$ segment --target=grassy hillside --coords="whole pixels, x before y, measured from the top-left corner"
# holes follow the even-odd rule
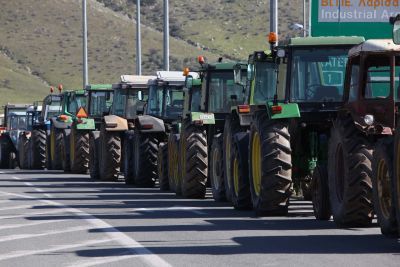
[[[0,56],[0,104],[14,100],[31,102],[44,96],[48,91],[46,83],[51,85],[64,84],[64,88],[80,88],[82,83],[81,20],[81,0],[15,0],[2,2],[0,12],[0,51],[6,52],[9,57]],[[211,61],[223,56],[235,59],[246,59],[250,51],[267,48],[266,39],[268,24],[269,0],[242,1],[238,0],[175,0],[170,2],[170,25],[172,38],[170,42],[171,54],[171,69],[181,70],[185,66],[195,65],[195,58],[202,53]],[[134,0],[88,0],[89,34],[89,80],[94,83],[113,82],[118,81],[120,74],[135,73],[135,22],[132,16],[136,9]],[[145,74],[149,74],[162,67],[162,0],[142,0],[143,69]],[[281,14],[280,25],[283,38],[289,34],[288,27],[293,21],[300,21],[302,0],[288,6],[286,1],[279,1]],[[26,88],[30,88],[28,94]]]

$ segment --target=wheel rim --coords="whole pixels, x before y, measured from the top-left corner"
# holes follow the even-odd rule
[[[213,167],[212,171],[213,175],[213,180],[211,180],[215,189],[218,190],[219,190],[221,182],[220,172],[218,169],[219,166],[220,168],[220,153],[219,149],[214,149],[212,155],[212,159]]]
[[[261,147],[260,136],[258,132],[255,132],[253,136],[252,142],[251,161],[252,171],[253,189],[257,196],[259,196],[261,191]]]
[[[237,197],[239,194],[239,164],[238,159],[235,154],[233,161],[233,176],[234,184],[233,182],[235,194]]]
[[[173,173],[175,182],[177,185],[179,178],[178,161],[179,158],[177,148],[177,141],[174,140],[173,151]]]
[[[392,205],[391,201],[392,197],[391,192],[391,185],[389,172],[388,168],[387,163],[384,159],[381,159],[378,164],[377,179],[377,189],[379,202],[379,206],[383,216],[387,219],[390,217],[390,213]]]
[[[181,162],[181,172],[180,179],[183,180],[185,179],[186,171],[186,146],[184,138],[181,138],[181,157],[180,164]],[[178,180],[175,186],[180,186],[179,179]]]
[[[335,177],[336,193],[338,199],[341,203],[343,201],[344,187],[344,176],[345,172],[343,148],[342,149],[342,144],[338,144],[336,151],[336,154],[335,159],[336,157],[335,167],[336,173]]]

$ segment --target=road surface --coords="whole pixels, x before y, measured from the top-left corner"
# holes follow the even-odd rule
[[[256,218],[252,211],[236,211],[225,203],[215,203],[209,194],[206,200],[189,200],[175,197],[173,193],[162,193],[157,189],[143,189],[127,186],[122,182],[100,182],[90,180],[89,175],[73,175],[60,172],[8,170],[0,170],[0,266],[186,266],[370,266],[400,266],[400,245],[397,239],[384,238],[375,222],[372,228],[337,229],[332,221],[324,222],[316,221],[312,215],[312,208],[309,202],[292,200],[289,217]]]

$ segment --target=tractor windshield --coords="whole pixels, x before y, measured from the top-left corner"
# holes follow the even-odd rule
[[[143,89],[137,88],[131,88],[129,89],[119,89],[115,91],[113,103],[112,114],[123,117],[127,119],[134,119],[138,113],[143,112],[143,109],[145,102],[146,104],[147,96],[145,93],[147,90],[147,88]]]
[[[11,115],[9,118],[8,124],[9,126],[9,130],[25,130],[27,125],[26,120],[26,114],[22,115]]]
[[[86,96],[83,94],[72,94],[69,99],[69,101],[67,109],[68,112],[74,114],[77,112],[80,107],[85,107],[86,105]]]
[[[183,92],[182,87],[174,86],[163,86],[153,85],[150,89],[149,97],[147,114],[152,115],[157,117],[161,117],[173,119],[177,119],[182,113],[183,107]]]
[[[316,47],[312,48],[294,48],[291,58],[290,87],[291,100],[295,102],[338,102],[342,101],[344,76],[347,60],[348,48],[329,48]]]
[[[113,92],[111,91],[89,91],[89,115],[92,117],[100,117],[104,115],[102,114],[109,112],[112,103],[113,97]]]
[[[244,92],[242,87],[235,84],[234,81],[234,74],[233,70],[228,70],[224,71],[213,71],[209,73],[208,110],[208,112],[219,113],[226,113],[230,112],[232,106],[237,104],[237,100],[243,99]],[[244,78],[246,75],[245,71],[242,71]]]
[[[253,90],[252,95],[253,97],[252,102],[255,104],[265,104],[269,100],[273,100],[276,93],[276,87],[278,66],[276,63],[268,62],[257,62],[252,66],[254,73],[254,78],[253,83],[251,86],[251,90]]]
[[[366,62],[365,70],[363,74],[364,76],[362,80],[363,82],[363,94],[366,99],[385,98],[389,97],[391,93],[391,80],[392,72],[394,75],[393,79],[394,81],[394,98],[399,102],[400,92],[399,78],[400,76],[400,57],[395,57],[395,65],[393,71],[391,69],[392,55],[377,54],[368,56],[368,60]]]
[[[198,86],[194,86],[191,88],[190,103],[190,110],[193,112],[199,112],[201,108],[201,86],[197,85]]]

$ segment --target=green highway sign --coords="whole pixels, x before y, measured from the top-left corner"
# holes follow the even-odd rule
[[[400,13],[400,0],[311,0],[311,36],[363,36],[367,39],[376,38],[392,38],[392,27],[389,22],[389,18]]]

